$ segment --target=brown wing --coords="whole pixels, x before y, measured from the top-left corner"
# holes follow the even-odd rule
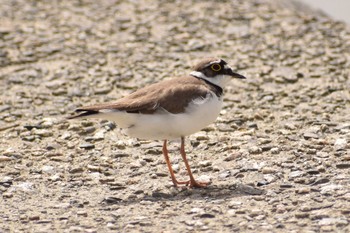
[[[203,81],[191,76],[187,76],[185,77],[181,77],[169,80],[162,81],[140,89],[129,95],[112,103],[108,103],[98,104],[90,106],[78,108],[76,112],[84,112],[77,116],[73,116],[72,118],[86,116],[96,114],[101,110],[109,109],[113,110],[125,111],[131,113],[136,113],[151,114],[158,110],[163,109],[171,113],[175,114],[183,112],[185,108],[192,100],[200,97],[204,99],[212,88]]]

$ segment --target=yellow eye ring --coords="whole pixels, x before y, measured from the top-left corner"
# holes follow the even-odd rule
[[[220,64],[213,64],[212,66],[211,64],[211,69],[216,72],[220,71],[222,68]]]

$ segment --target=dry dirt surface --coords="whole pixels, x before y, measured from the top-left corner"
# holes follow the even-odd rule
[[[289,1],[275,0],[200,1],[68,0],[63,1],[17,0],[1,0],[0,13],[0,232],[259,232],[350,232],[350,62],[350,32],[349,27],[326,16],[306,9]],[[211,181],[211,185],[205,189],[173,188],[161,150],[161,142],[139,140],[125,136],[113,122],[97,120],[68,121],[64,119],[78,106],[115,100],[142,86],[173,76],[189,73],[194,61],[209,56],[217,56],[225,59],[239,72],[246,76],[247,80],[233,80],[225,91],[224,108],[216,122],[188,138],[186,148],[191,166],[197,179]],[[171,160],[178,178],[187,179],[187,174],[179,152],[179,141],[170,143]]]

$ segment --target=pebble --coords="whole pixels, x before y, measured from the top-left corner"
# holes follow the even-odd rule
[[[95,147],[95,145],[90,143],[82,143],[84,144],[80,144],[79,147],[83,149],[89,150],[90,149],[94,149]]]
[[[67,140],[71,138],[72,136],[73,135],[69,132],[64,132],[60,138],[64,140]]]
[[[96,132],[95,133],[92,138],[92,139],[96,141],[99,140],[104,140],[105,136],[105,131],[106,130],[103,129],[99,130]]]
[[[202,175],[197,178],[197,179],[199,182],[210,183],[211,181],[211,177],[207,175]]]
[[[260,209],[252,209],[249,214],[250,217],[256,217],[260,215],[265,215],[264,211]]]
[[[318,139],[319,137],[319,135],[311,132],[305,132],[307,133],[303,133],[305,134],[303,135],[305,139],[309,139],[313,138],[314,139]]]
[[[226,170],[222,172],[218,175],[219,180],[224,180],[229,177],[231,176],[231,172],[228,170]]]
[[[288,176],[289,178],[290,179],[291,179],[304,176],[305,172],[301,171],[292,171],[294,172],[290,172]]]
[[[263,174],[270,174],[275,173],[278,171],[274,168],[270,167],[263,167],[261,171]]]
[[[288,184],[284,183],[286,184],[282,184],[281,183],[280,188],[284,189],[288,188],[292,188],[295,187],[291,184]]]
[[[326,185],[321,187],[320,189],[320,193],[322,194],[326,194],[330,195],[334,193],[335,191],[340,190],[344,187],[342,185],[332,184],[328,184]]]
[[[296,192],[298,194],[305,194],[310,193],[311,189],[308,187],[304,187],[296,189],[295,193]]]
[[[93,133],[96,129],[96,127],[92,126],[87,126],[89,127],[85,127],[82,132],[84,134],[89,134]]]
[[[212,162],[208,160],[204,160],[206,161],[201,161],[197,164],[201,167],[207,167],[212,165]]]
[[[15,188],[25,192],[33,192],[35,189],[34,183],[28,182],[24,182],[20,183],[16,185],[14,185]]]
[[[342,226],[347,225],[349,224],[348,220],[347,220],[344,218],[324,218],[322,219],[317,223],[322,226],[327,225],[333,225]]]
[[[250,154],[258,154],[262,153],[262,148],[261,148],[257,146],[253,146],[248,149],[248,150]]]
[[[12,198],[13,197],[13,193],[7,192],[6,192],[2,194],[2,197],[5,198]]]
[[[75,168],[71,168],[69,171],[69,173],[75,174],[76,173],[80,173],[84,171],[85,170],[81,167],[73,167]]]
[[[31,132],[35,135],[37,135],[43,137],[49,137],[53,135],[53,132],[51,130],[43,129],[36,129],[34,128]]]
[[[13,160],[13,158],[6,156],[0,156],[0,163],[3,162],[7,162]]]
[[[341,169],[349,169],[350,167],[350,163],[338,163],[337,165],[336,163],[336,168]]]
[[[203,141],[209,140],[209,139],[208,135],[204,132],[199,132],[194,135],[196,139],[197,140],[202,141],[205,140]]]
[[[280,152],[280,148],[276,147],[272,147],[274,148],[271,148],[270,152],[272,153],[270,154],[279,154]]]
[[[54,119],[50,118],[44,118],[40,125],[44,128],[50,128],[56,123]]]
[[[190,211],[191,214],[201,214],[205,213],[204,210],[205,209],[199,208],[192,208]]]
[[[55,168],[53,166],[45,165],[44,165],[41,170],[45,173],[50,174],[56,173],[55,172]]]
[[[92,172],[101,172],[101,168],[98,166],[96,166],[88,164],[87,167],[88,170]]]
[[[46,147],[47,150],[53,150],[58,149],[62,146],[60,144],[54,143],[48,143]]]
[[[338,151],[339,150],[345,150],[347,146],[347,140],[343,138],[339,138],[338,140],[337,138],[334,144],[334,149]]]

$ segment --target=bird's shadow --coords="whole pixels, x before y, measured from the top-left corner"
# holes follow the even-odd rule
[[[112,196],[104,198],[101,203],[104,205],[127,205],[139,203],[142,201],[158,202],[161,201],[180,201],[185,199],[200,200],[216,200],[225,199],[233,197],[248,196],[258,195],[262,195],[266,192],[264,190],[240,183],[236,183],[229,185],[212,185],[205,188],[191,188],[185,187],[177,188],[171,192],[154,191],[152,193],[139,198],[134,198],[124,199]]]

